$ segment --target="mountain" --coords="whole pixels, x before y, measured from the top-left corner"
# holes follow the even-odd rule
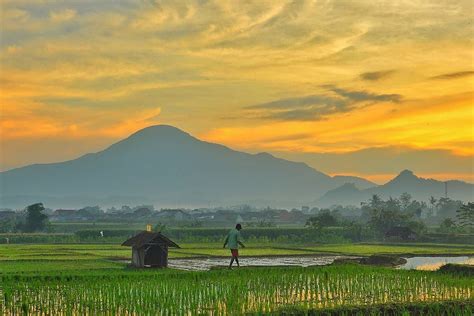
[[[354,183],[346,183],[341,186],[337,188],[330,190],[323,195],[317,202],[317,204],[324,207],[328,207],[334,205],[350,205],[359,206],[360,202],[364,201],[365,194],[361,190],[356,187]]]
[[[337,175],[332,177],[336,182],[342,185],[347,184],[354,184],[354,188],[355,187],[359,189],[366,189],[370,188],[375,187],[378,185],[376,184],[363,178],[351,176]]]
[[[427,200],[431,195],[438,197],[444,195],[444,182],[416,177],[411,171],[405,171],[384,185],[378,186],[362,178],[345,176],[331,177],[304,164],[277,158],[267,153],[250,154],[233,150],[224,146],[202,141],[172,126],[158,125],[143,129],[99,152],[88,154],[74,160],[58,163],[32,165],[0,173],[0,207],[24,207],[29,204],[41,201],[49,207],[76,207],[90,205],[154,204],[158,207],[187,207],[229,205],[247,203],[258,206],[292,207],[309,204],[319,197],[318,205],[345,204],[358,205],[373,194],[378,194],[383,197],[396,196],[407,191],[417,199]],[[448,181],[449,196],[457,199],[473,200],[473,185],[458,181]]]
[[[447,184],[448,194],[449,197],[456,200],[470,201],[474,200],[474,185],[466,182],[455,180],[450,180],[445,182],[432,179],[428,179],[417,177],[411,170],[404,170],[396,177],[383,185],[366,190],[372,194],[376,194],[386,198],[390,196],[398,196],[405,192],[410,193],[415,199],[428,201],[431,196],[437,197],[441,197],[445,196],[445,184]]]
[[[349,205],[359,205],[360,202],[368,200],[372,195],[376,194],[385,199],[392,197],[399,197],[402,193],[407,192],[411,194],[414,199],[424,201],[428,201],[431,196],[438,198],[445,196],[445,186],[447,183],[448,197],[455,200],[470,201],[474,201],[474,185],[472,184],[456,180],[452,180],[444,182],[432,179],[427,179],[416,176],[411,170],[405,170],[385,184],[361,190],[353,186],[344,185],[335,189],[329,191],[318,200],[319,205],[328,206],[336,204]]]
[[[251,203],[255,205],[289,206],[302,205],[340,185],[340,180],[332,178],[306,165],[277,158],[267,153],[251,154],[235,151],[224,146],[199,140],[173,126],[159,125],[146,128],[100,152],[85,155],[77,159],[59,163],[37,164],[0,173],[1,187],[0,207],[23,207],[30,203],[42,201],[52,207],[74,207],[92,204],[113,205],[120,203],[155,203],[159,206],[190,206],[241,203]]]

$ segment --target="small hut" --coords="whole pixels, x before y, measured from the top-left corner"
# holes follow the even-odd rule
[[[168,248],[171,247],[180,248],[178,245],[159,232],[144,231],[125,241],[122,246],[132,246],[132,265],[139,268],[148,267],[167,267],[168,261]]]

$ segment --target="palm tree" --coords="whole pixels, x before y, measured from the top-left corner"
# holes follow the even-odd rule
[[[369,204],[372,209],[379,209],[382,205],[383,202],[381,198],[376,194],[375,193],[369,201]]]
[[[437,199],[432,196],[431,196],[429,201],[431,205],[431,215],[435,215],[435,209],[437,201]]]

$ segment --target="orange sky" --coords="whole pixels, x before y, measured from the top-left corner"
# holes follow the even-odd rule
[[[0,103],[1,171],[37,162],[52,162],[71,159],[88,152],[99,150],[143,127],[161,123],[174,125],[208,141],[217,142],[248,152],[268,151],[280,157],[303,161],[324,172],[362,175],[379,182],[385,181],[402,169],[409,168],[419,174],[444,179],[453,177],[473,182],[474,148],[474,69],[472,11],[472,1],[411,2],[373,1],[202,1],[96,2],[16,1],[0,0],[1,8]],[[317,160],[325,154],[342,158],[333,163]],[[400,160],[383,162],[389,152]],[[377,167],[367,168],[372,162],[377,161]]]

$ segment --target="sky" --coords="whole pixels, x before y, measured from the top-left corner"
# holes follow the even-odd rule
[[[0,171],[31,164],[63,161],[100,150],[140,129],[151,125],[166,124],[178,127],[201,139],[251,153],[268,152],[283,158],[304,162],[325,173],[363,176],[378,183],[383,183],[404,169],[411,169],[418,175],[444,180],[453,178],[474,182],[474,36],[473,1],[376,1],[372,0],[230,1],[212,0],[180,1],[96,1],[0,0],[1,19],[0,44]]]

